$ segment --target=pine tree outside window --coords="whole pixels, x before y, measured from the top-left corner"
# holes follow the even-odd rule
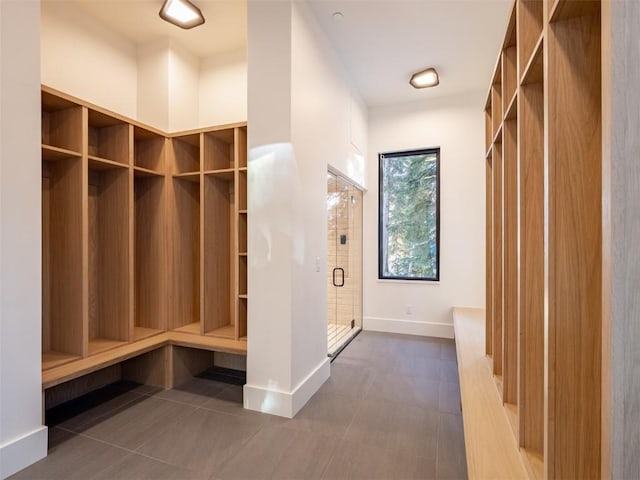
[[[384,153],[379,154],[379,279],[431,281],[439,281],[439,267],[440,247],[439,243],[440,189],[440,148]]]

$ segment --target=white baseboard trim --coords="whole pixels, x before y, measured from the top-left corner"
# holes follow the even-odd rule
[[[294,388],[292,392],[287,392],[271,388],[267,388],[245,384],[243,388],[244,404],[244,408],[251,410],[289,418],[293,418],[298,411],[302,408],[330,376],[330,359],[326,358],[303,380]]]
[[[25,468],[43,458],[47,455],[47,444],[48,430],[46,426],[42,426],[22,436],[0,445],[0,479],[4,479]]]
[[[394,333],[423,336],[445,338],[454,339],[454,331],[453,324],[446,323],[426,322],[415,321],[374,317],[364,317],[363,322],[364,330],[390,333]]]

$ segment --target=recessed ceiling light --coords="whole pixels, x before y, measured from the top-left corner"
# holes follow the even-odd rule
[[[439,78],[437,73],[434,68],[429,68],[422,71],[416,73],[412,75],[409,83],[416,89],[426,88],[435,86],[439,84]]]
[[[190,29],[206,22],[200,9],[188,0],[165,0],[163,5],[159,13],[160,17],[166,21],[184,29]]]
[[[332,14],[332,18],[335,20],[342,20],[343,18],[343,13],[338,11],[337,11]]]

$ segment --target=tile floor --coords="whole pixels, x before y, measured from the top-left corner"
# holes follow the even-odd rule
[[[169,391],[128,383],[114,384],[48,415],[50,448],[48,457],[12,477],[16,479],[282,479],[463,479],[467,477],[454,341],[367,332],[363,332],[331,363],[332,376],[296,417],[292,420],[242,410],[242,387],[204,378],[194,378],[178,388]]]

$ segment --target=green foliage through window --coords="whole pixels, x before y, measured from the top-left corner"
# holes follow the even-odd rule
[[[439,149],[426,149],[424,150],[379,154],[379,279],[439,280]]]

